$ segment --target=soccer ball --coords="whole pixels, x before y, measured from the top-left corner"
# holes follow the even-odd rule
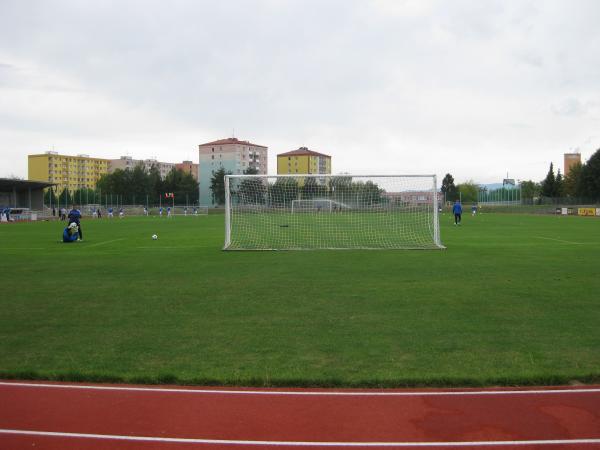
[[[158,238],[158,237],[155,233],[153,236],[152,234],[152,239],[155,240],[159,239]]]

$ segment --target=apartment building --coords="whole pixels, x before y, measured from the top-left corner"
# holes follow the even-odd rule
[[[331,156],[310,150],[306,147],[301,147],[295,150],[283,153],[277,155],[277,174],[331,174]]]
[[[49,151],[41,154],[28,155],[28,179],[38,181],[43,181],[57,184],[56,185],[57,192],[61,192],[65,189],[72,191],[83,188],[87,188],[94,189],[101,176],[108,173],[110,160],[99,158],[93,158],[85,154],[80,154],[76,156],[62,155],[57,152]]]
[[[259,174],[267,174],[268,164],[268,147],[252,143],[248,141],[243,141],[236,138],[227,138],[199,145],[199,154],[198,177],[200,193],[200,204],[203,205],[215,206],[212,196],[212,192],[210,188],[212,175],[221,168],[232,174],[242,174],[249,168],[255,168]]]
[[[157,168],[160,173],[162,179],[164,179],[168,173],[176,167],[176,163],[171,163],[161,162],[155,159],[146,159],[142,160],[134,159],[129,156],[122,156],[118,159],[114,159],[110,160],[109,169],[109,173],[113,173],[117,169],[125,170],[129,169],[133,170],[138,165],[143,166],[148,173],[153,166]]]
[[[178,163],[175,165],[177,169],[181,170],[184,172],[191,174],[194,178],[196,180],[198,180],[198,164],[196,164],[191,161],[183,161],[182,163]]]

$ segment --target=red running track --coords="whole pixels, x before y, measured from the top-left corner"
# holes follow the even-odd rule
[[[0,450],[42,449],[59,450],[138,449],[142,450],[219,449],[235,450],[246,448],[261,450],[270,447],[289,449],[334,449],[348,447],[362,449],[400,448],[459,449],[491,448],[528,450],[537,449],[600,449],[600,386],[549,388],[522,390],[380,390],[361,391],[293,390],[252,390],[118,386],[0,381]]]

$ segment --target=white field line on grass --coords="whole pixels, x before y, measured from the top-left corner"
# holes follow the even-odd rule
[[[207,439],[195,438],[177,438],[145,436],[134,436],[99,434],[41,431],[9,429],[0,429],[0,434],[69,438],[113,440],[125,441],[200,444],[239,445],[268,446],[328,447],[467,447],[498,446],[551,445],[573,445],[600,444],[600,439],[555,439],[490,441],[420,442],[355,442],[311,441],[282,441],[248,440]]]
[[[94,247],[104,245],[106,244],[115,242],[125,240],[125,238],[119,238],[111,240],[95,243],[94,243],[90,245],[85,245],[86,248]]]
[[[139,249],[182,249],[182,250],[198,248],[212,248],[216,249],[221,250],[221,247],[217,245],[197,246],[163,246],[159,244],[155,244],[157,245],[143,246],[138,246],[134,248]]]
[[[564,243],[576,245],[584,245],[587,243],[576,242],[565,240],[553,238],[539,236],[535,236],[536,238],[541,239],[550,240],[552,241]]]
[[[413,391],[409,392],[387,391],[292,391],[256,390],[237,390],[215,389],[165,388],[118,386],[79,385],[65,384],[6,382],[0,382],[0,386],[12,387],[35,388],[67,389],[86,390],[115,391],[152,392],[182,394],[180,393],[195,394],[247,395],[296,396],[376,396],[403,397],[426,396],[484,396],[507,395],[545,395],[594,393],[600,395],[600,388],[547,389],[525,390],[501,390],[445,391]]]

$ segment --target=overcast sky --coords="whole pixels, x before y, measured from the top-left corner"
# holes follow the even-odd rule
[[[600,0],[541,1],[310,0],[60,1],[0,0],[0,176],[27,176],[27,154],[49,151],[113,158],[123,155],[167,161],[198,160],[197,144],[232,136],[270,147],[271,173],[275,172],[275,154],[303,146],[332,155],[333,173],[452,173],[457,181],[498,182],[509,173],[511,178],[542,180],[551,161],[562,169],[562,154],[578,148],[585,161],[600,144]]]

